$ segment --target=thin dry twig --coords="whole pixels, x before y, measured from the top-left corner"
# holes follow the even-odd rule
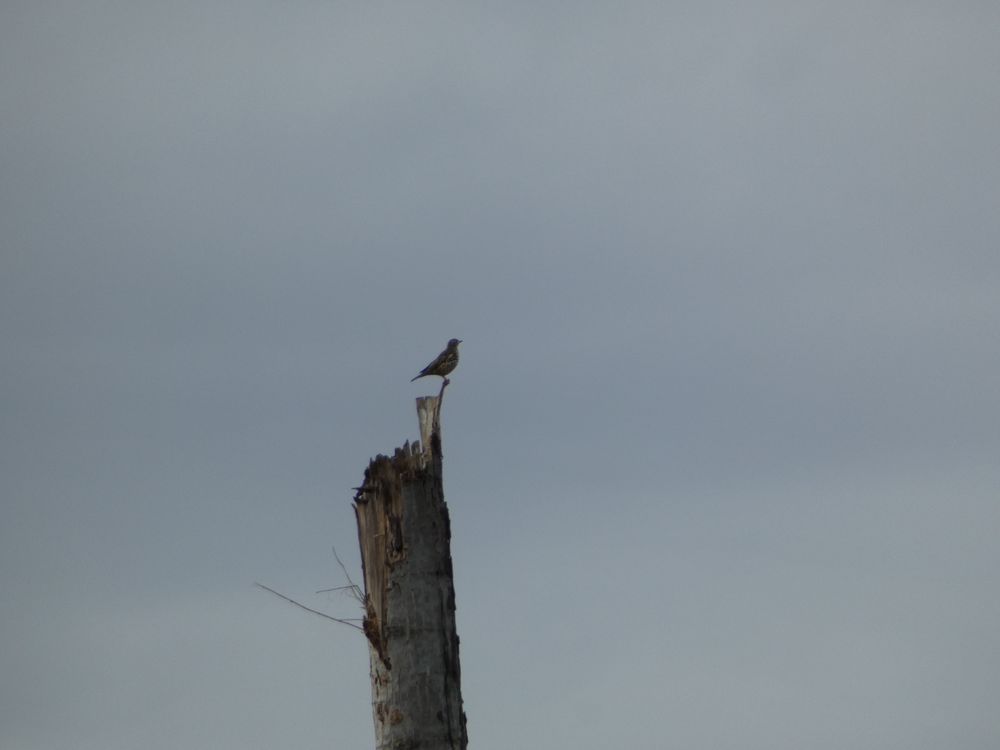
[[[306,606],[290,598],[259,582],[255,582],[256,586],[263,589],[284,600],[304,610],[322,617],[351,627],[364,632],[362,627],[347,619],[337,618]]]
[[[340,589],[351,588],[354,597],[364,608],[364,596],[359,586],[354,583],[345,565],[336,551],[335,546],[331,546],[332,552],[346,579],[349,583],[349,587],[337,587]],[[330,589],[334,591],[339,589]]]

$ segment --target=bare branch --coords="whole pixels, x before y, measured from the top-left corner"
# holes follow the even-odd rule
[[[364,597],[360,588],[353,581],[345,565],[336,551],[335,546],[330,547],[339,566],[340,566],[345,577],[353,591],[354,598],[364,607]],[[339,587],[343,589],[348,587]]]
[[[348,620],[334,617],[306,606],[290,598],[259,582],[255,582],[256,586],[263,589],[284,600],[304,610],[335,622],[347,625],[363,632],[363,628]]]

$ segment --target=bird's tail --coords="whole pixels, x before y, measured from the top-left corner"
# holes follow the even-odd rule
[[[424,376],[424,373],[421,373],[419,374],[413,378],[412,378],[410,382],[414,382],[417,379]]]

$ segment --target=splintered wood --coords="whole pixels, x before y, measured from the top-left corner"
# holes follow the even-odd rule
[[[377,750],[411,747],[432,750],[466,750],[467,739],[460,687],[460,673],[450,541],[450,517],[443,496],[439,397],[417,399],[423,443],[407,443],[390,457],[381,454],[371,461],[354,501],[364,575],[366,612],[363,629],[369,641],[373,704]]]

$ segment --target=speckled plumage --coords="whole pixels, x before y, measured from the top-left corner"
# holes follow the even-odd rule
[[[412,382],[419,378],[431,375],[436,375],[443,378],[455,369],[459,361],[459,357],[458,346],[462,340],[452,338],[448,343],[446,348],[429,364],[416,376],[410,380]]]

